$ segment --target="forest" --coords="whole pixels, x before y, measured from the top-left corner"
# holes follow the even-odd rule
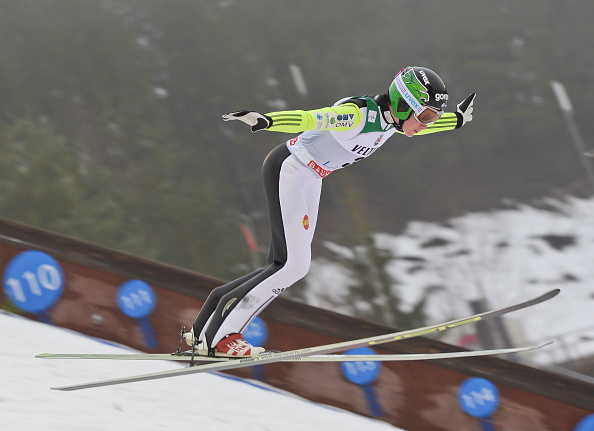
[[[376,0],[369,2],[258,0],[1,0],[0,15],[0,217],[16,221],[221,278],[232,278],[255,264],[239,225],[250,227],[264,256],[268,237],[260,170],[267,152],[291,136],[266,132],[252,133],[245,125],[222,122],[221,114],[243,108],[264,112],[286,109],[311,109],[328,106],[342,97],[384,93],[398,70],[410,64],[433,68],[449,86],[449,112],[471,92],[476,92],[473,121],[459,130],[411,138],[395,136],[370,158],[325,179],[316,241],[329,240],[350,246],[364,243],[370,232],[398,233],[410,220],[443,221],[470,211],[482,211],[555,196],[592,194],[580,155],[576,150],[550,84],[554,79],[565,85],[575,111],[575,120],[589,150],[594,126],[586,110],[594,96],[594,27],[589,23],[593,2],[549,0],[477,0],[408,2],[403,0]],[[300,69],[307,88],[297,88],[291,70]]]

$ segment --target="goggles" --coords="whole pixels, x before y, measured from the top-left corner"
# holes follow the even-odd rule
[[[421,124],[430,125],[439,119],[442,113],[439,112],[434,108],[424,105],[409,91],[402,78],[402,73],[400,73],[394,78],[394,82],[400,94],[412,109],[414,114],[414,118]]]
[[[420,123],[425,125],[429,125],[433,124],[440,118],[441,114],[438,113],[434,108],[426,106],[424,110],[418,115],[415,111],[413,114],[415,119]]]

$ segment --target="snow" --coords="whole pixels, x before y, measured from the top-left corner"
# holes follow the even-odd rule
[[[394,282],[393,289],[409,307],[419,300],[428,287],[440,287],[429,298],[426,309],[430,324],[473,313],[468,301],[485,299],[488,308],[498,308],[535,296],[558,287],[562,291],[556,298],[538,306],[511,314],[504,318],[516,344],[537,343],[547,340],[557,341],[550,347],[539,351],[532,357],[537,364],[548,365],[594,354],[594,199],[568,198],[562,201],[551,199],[541,202],[539,207],[520,205],[512,209],[466,214],[443,223],[413,222],[398,236],[381,233],[374,235],[376,248],[391,250],[393,258],[386,267]],[[345,314],[353,314],[349,301],[336,305],[336,298],[348,298],[348,280],[353,278],[343,264],[325,259],[314,260],[307,282],[305,298],[311,305],[336,310]],[[352,251],[333,244],[328,248],[341,260],[352,259]],[[459,340],[468,329],[447,332]]]
[[[124,347],[106,343],[68,330],[33,321],[5,312],[0,312],[0,407],[3,430],[77,430],[94,431],[190,429],[242,431],[336,429],[345,430],[400,430],[389,424],[311,402],[255,381],[246,381],[217,374],[209,373],[71,392],[52,391],[51,387],[146,373],[176,368],[181,364],[165,361],[51,360],[33,358],[37,353],[119,353],[131,351]]]

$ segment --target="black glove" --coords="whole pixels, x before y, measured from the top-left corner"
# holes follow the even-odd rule
[[[476,97],[476,93],[472,93],[463,101],[457,105],[457,109],[456,113],[457,117],[457,123],[456,128],[460,128],[466,123],[472,121],[473,105],[474,98]]]
[[[258,131],[267,129],[272,126],[272,119],[268,116],[258,113],[254,111],[243,110],[224,114],[222,117],[224,121],[239,120],[251,126],[252,133]]]

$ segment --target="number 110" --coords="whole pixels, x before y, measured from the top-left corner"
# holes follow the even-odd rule
[[[22,278],[25,280],[32,295],[41,296],[43,295],[42,287],[49,290],[56,290],[60,288],[62,281],[59,271],[53,266],[46,264],[41,264],[37,270],[37,274],[27,271],[22,274]],[[20,281],[15,278],[6,279],[6,284],[12,288],[14,299],[19,302],[26,302],[26,296]]]

